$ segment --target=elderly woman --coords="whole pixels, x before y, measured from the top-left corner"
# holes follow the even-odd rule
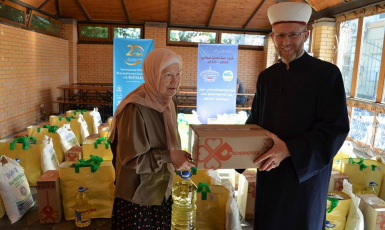
[[[188,169],[194,166],[191,162],[190,154],[180,149],[180,140],[177,128],[176,106],[172,98],[176,94],[181,80],[182,60],[180,56],[169,50],[162,48],[150,52],[143,63],[143,72],[145,83],[126,96],[115,111],[110,139],[113,153],[116,176],[115,196],[112,220],[112,229],[171,229],[171,190],[174,170]]]

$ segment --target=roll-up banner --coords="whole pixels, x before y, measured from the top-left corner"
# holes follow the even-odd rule
[[[113,49],[113,74],[113,113],[114,113],[118,105],[123,99],[125,96],[144,82],[142,69],[142,65],[144,60],[148,53],[154,49],[154,40],[150,39],[136,39],[114,38]]]

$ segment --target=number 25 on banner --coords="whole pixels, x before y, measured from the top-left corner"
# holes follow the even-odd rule
[[[127,54],[126,52],[125,63],[128,65],[136,65],[142,62],[142,58],[144,51],[144,50],[141,46],[137,45],[133,46],[134,45],[128,45],[129,50]]]

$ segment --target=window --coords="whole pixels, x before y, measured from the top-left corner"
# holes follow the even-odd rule
[[[84,42],[94,42],[109,43],[113,42],[113,38],[116,37],[121,38],[125,38],[138,39],[142,37],[142,27],[138,26],[126,26],[103,24],[78,24],[79,37],[79,41]]]
[[[249,49],[263,49],[264,45],[265,34],[261,34],[249,32],[225,31],[212,30],[196,29],[174,28],[168,28],[167,45],[196,46],[200,43],[219,44],[238,44],[240,48]]]
[[[222,32],[221,35],[221,42],[219,43],[226,44],[234,44],[250,46],[264,46],[264,41],[265,35],[250,34],[238,33],[232,33]]]
[[[2,19],[8,22],[13,23],[14,23],[25,26],[26,24],[26,8],[20,6],[14,3],[7,1],[3,2],[0,2],[0,19]]]
[[[378,114],[376,118],[377,118],[377,123],[378,121],[376,128],[376,135],[374,141],[374,147],[383,150],[385,150],[385,115],[383,114]]]
[[[50,18],[49,17],[34,11],[33,10],[30,16],[28,28],[29,27],[48,33],[53,34],[59,34],[59,33],[61,22],[57,20]]]
[[[217,33],[218,32],[210,31],[201,31],[193,30],[173,29],[169,29],[169,40],[171,43],[174,42],[185,44],[188,43],[216,43]]]
[[[117,26],[113,26],[113,37],[120,38],[141,39],[141,28],[134,28]]]
[[[352,79],[354,61],[356,46],[357,33],[358,23],[358,18],[353,20],[347,21],[341,23],[339,29],[339,42],[337,60],[337,64],[342,74],[345,90],[346,95],[349,96],[351,91]]]
[[[385,72],[385,60],[383,60],[384,50],[385,13],[379,14],[382,5],[375,5],[362,10],[366,15],[359,14],[358,16],[355,12],[348,12],[336,18],[339,22],[339,28],[338,51],[336,61],[338,66],[341,71],[347,96],[347,103],[349,107],[350,121],[350,131],[348,135],[348,139],[353,141],[356,149],[360,150],[362,154],[371,156],[383,154],[385,150],[385,92],[384,88]]]
[[[350,131],[348,135],[350,137],[363,143],[370,144],[372,132],[373,123],[374,119],[374,113],[371,111],[369,111],[357,108],[353,108],[350,123]]]
[[[379,73],[381,64],[381,60],[383,45],[385,22],[384,20],[379,20],[380,15],[372,15],[374,16],[365,17],[363,23],[361,50],[358,68],[358,82],[357,86],[356,97],[373,101],[376,99],[377,87],[378,82],[379,78]]]

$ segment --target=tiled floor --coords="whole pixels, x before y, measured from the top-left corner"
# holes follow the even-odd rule
[[[30,209],[27,212],[22,218],[22,219],[12,225],[7,216],[0,218],[0,229],[3,230],[66,230],[79,229],[75,226],[74,221],[68,221],[63,217],[61,223],[57,224],[40,224],[39,219],[38,204],[37,203]],[[88,230],[111,230],[111,219],[92,219],[90,226],[80,229]],[[252,222],[248,221],[242,221],[242,230],[252,230]],[[37,200],[37,193],[35,187],[31,187],[31,191],[36,202]]]

